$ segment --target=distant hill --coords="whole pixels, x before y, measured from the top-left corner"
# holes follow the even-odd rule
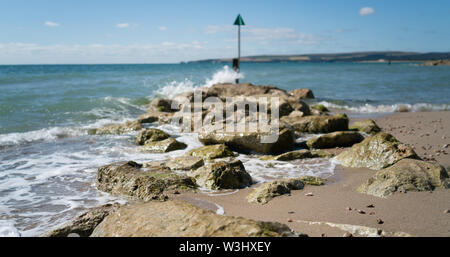
[[[326,54],[314,54],[292,55],[265,55],[241,57],[241,62],[386,62],[390,61],[394,62],[405,61],[428,61],[446,59],[450,59],[450,52],[440,53],[434,52],[428,53],[406,52],[377,52],[360,52],[348,53]],[[232,58],[224,58],[220,59],[212,59],[193,61],[188,63],[220,63],[224,62],[228,63],[232,61]]]

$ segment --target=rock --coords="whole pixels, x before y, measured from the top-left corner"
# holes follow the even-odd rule
[[[278,154],[284,152],[284,151],[293,149],[295,136],[293,131],[288,128],[281,128],[276,141],[271,143],[266,143],[261,140],[263,136],[268,136],[270,133],[250,132],[225,132],[210,130],[203,130],[198,137],[201,142],[206,145],[217,144],[224,144],[234,151],[242,153],[248,153],[252,151],[267,154]]]
[[[379,218],[376,220],[377,224],[384,224],[384,221],[381,219]]]
[[[345,232],[343,236],[344,237],[353,237],[353,235],[351,233],[347,232]]]
[[[122,134],[129,133],[135,131],[141,130],[142,126],[140,122],[136,121],[132,122],[130,121],[123,124],[115,124],[107,125],[101,128],[88,130],[90,131],[87,132],[92,135],[96,134],[96,135],[117,134]]]
[[[365,207],[369,208],[374,208],[376,207],[372,204],[370,204]]]
[[[381,132],[363,140],[361,143],[354,145],[351,149],[341,153],[336,158],[343,166],[350,167],[364,167],[377,170],[387,167],[405,158],[411,158],[418,159],[418,157],[412,148],[400,142],[391,135]]]
[[[263,156],[259,158],[262,160],[269,160],[286,161],[290,161],[299,159],[314,158],[329,158],[333,157],[333,154],[326,151],[320,150],[308,150],[302,149],[304,150],[298,150],[285,153],[281,154],[277,156]]]
[[[450,66],[450,60],[441,59],[441,60],[428,61],[421,64],[421,66]]]
[[[297,99],[312,99],[314,98],[314,94],[313,94],[312,90],[308,89],[296,89],[288,92],[289,94]]]
[[[116,203],[114,204],[107,204],[96,208],[92,208],[78,216],[71,221],[63,225],[59,228],[47,233],[42,236],[47,237],[67,237],[71,234],[75,234],[82,237],[88,237],[92,233],[96,226],[102,222],[105,217],[117,210],[120,206],[120,204]]]
[[[251,96],[264,95],[283,96],[288,97],[286,96],[290,96],[283,90],[273,86],[258,86],[251,84],[236,84],[225,83],[221,84],[217,84],[205,89],[207,96],[216,96],[222,98],[237,96]]]
[[[445,211],[444,209],[444,214],[446,214],[450,213],[450,209],[446,209]]]
[[[311,108],[304,102],[300,100],[296,100],[291,98],[288,98],[288,101],[293,110],[289,115],[294,116],[301,117],[311,115]],[[280,115],[280,117],[284,116],[286,115]]]
[[[185,149],[187,146],[186,144],[178,141],[173,138],[168,138],[166,139],[161,141],[151,142],[147,141],[146,144],[141,147],[140,150],[147,152],[154,153],[164,153],[172,151]]]
[[[312,149],[320,149],[340,147],[348,147],[360,142],[365,139],[359,132],[349,131],[339,131],[336,132],[325,134],[321,136],[317,137],[311,139],[306,142],[307,146]]]
[[[318,105],[311,106],[311,108],[315,109],[322,113],[323,113],[329,112],[329,109],[322,104],[316,104]]]
[[[254,221],[240,217],[235,217],[219,215],[211,211],[207,211],[182,201],[167,201],[165,202],[150,202],[137,204],[123,207],[114,213],[108,216],[94,231],[91,236],[94,237],[256,237],[267,236],[271,237],[280,236],[295,236],[287,226],[279,223]]]
[[[189,156],[181,156],[170,159],[164,164],[172,170],[189,170],[196,169],[204,165],[204,163],[203,159],[199,157]]]
[[[212,159],[230,157],[235,157],[235,155],[226,145],[222,144],[217,144],[215,145],[209,145],[194,149],[189,151],[187,154],[188,155],[196,157],[200,157],[204,159],[204,160],[208,160]]]
[[[156,98],[152,100],[152,101],[150,104],[150,108],[152,108],[155,110],[162,112],[173,112],[172,108],[171,107],[172,101],[168,99]]]
[[[450,188],[450,180],[448,175],[444,168],[437,164],[428,163],[420,160],[410,159],[402,159],[393,165],[385,169],[379,171],[365,183],[356,189],[358,192],[381,197],[386,197],[396,192],[421,191],[431,191],[437,187]]]
[[[349,128],[351,130],[356,130],[362,132],[364,132],[370,134],[375,134],[381,131],[380,127],[374,121],[370,119],[367,120],[354,122]]]
[[[166,190],[192,190],[196,189],[196,184],[195,179],[183,175],[179,175],[172,172],[167,168],[161,167],[155,167],[143,169],[131,164],[130,162],[126,163],[122,162],[99,167],[97,175],[97,188],[102,191],[115,195],[122,195],[132,199],[137,199],[147,201],[156,199],[163,200],[166,198],[164,194]]]
[[[301,181],[305,184],[309,185],[318,186],[324,185],[327,180],[319,177],[311,176],[303,176],[296,178]]]
[[[360,214],[365,214],[367,213],[363,210],[358,210],[356,211]]]
[[[316,133],[328,133],[336,131],[343,131],[348,130],[348,121],[349,123],[348,117],[344,114],[338,114],[334,116],[316,116],[296,117],[289,116],[281,117],[280,120],[292,126],[297,132]]]
[[[313,196],[315,195],[311,192],[308,193],[304,195],[310,197]]]
[[[161,141],[170,137],[168,134],[161,130],[152,128],[150,129],[145,129],[139,132],[139,133],[137,136],[137,143],[140,145],[144,145],[147,141],[152,142]]]
[[[252,184],[252,179],[250,175],[245,170],[244,166],[240,160],[234,160],[236,161],[226,162],[222,161],[206,165],[194,171],[189,172],[189,175],[195,178],[198,184],[202,187],[215,190],[224,189],[238,189],[243,188],[248,186]]]
[[[246,197],[249,203],[265,204],[275,197],[285,194],[289,194],[293,190],[299,190],[303,189],[304,185],[302,181],[298,179],[286,179],[284,180],[279,180],[265,183],[258,187],[249,194]]]
[[[174,113],[172,112],[161,112],[157,110],[154,110],[150,109],[146,113],[139,116],[137,121],[141,123],[149,123],[158,122],[159,125],[172,123],[171,122],[174,115]]]

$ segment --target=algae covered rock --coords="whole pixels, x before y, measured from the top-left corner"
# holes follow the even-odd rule
[[[398,141],[396,138],[389,134],[381,132],[363,140],[361,143],[353,145],[351,149],[341,153],[336,158],[343,166],[350,167],[364,167],[377,170],[387,167],[405,158],[419,159],[412,148]]]
[[[164,153],[172,151],[185,149],[187,146],[186,144],[178,141],[173,138],[168,138],[166,139],[161,141],[151,142],[147,141],[145,145],[144,145],[139,149],[142,151],[153,153]]]
[[[206,145],[219,144],[224,144],[232,150],[243,153],[255,152],[267,154],[276,154],[284,152],[284,151],[293,149],[295,137],[294,132],[288,128],[281,128],[277,136],[275,142],[263,142],[262,137],[270,135],[268,133],[252,132],[233,132],[211,131],[202,131],[198,137],[201,142]]]
[[[117,203],[114,204],[108,204],[98,207],[92,208],[78,216],[71,221],[61,226],[61,227],[51,231],[43,235],[45,237],[66,237],[70,234],[74,233],[79,235],[81,237],[89,237],[97,225],[101,223],[105,217],[117,210],[121,205]]]
[[[419,191],[431,191],[438,187],[450,188],[450,181],[449,176],[443,167],[439,164],[435,164],[413,159],[402,159],[393,165],[385,169],[379,171],[365,183],[356,190],[359,192],[381,197],[385,197],[396,192]]]
[[[283,180],[279,180],[265,183],[260,186],[247,195],[247,199],[249,203],[265,204],[275,197],[285,194],[289,194],[293,190],[298,190],[303,189],[304,183],[299,179],[287,179]]]
[[[240,217],[223,216],[210,211],[205,210],[182,201],[167,201],[165,202],[153,202],[141,203],[123,207],[107,217],[96,227],[91,236],[94,237],[263,237],[296,236],[286,225],[274,222],[264,222],[256,221]]]
[[[168,134],[161,130],[152,128],[150,129],[145,129],[139,132],[139,133],[137,136],[137,143],[140,145],[144,145],[147,141],[152,142],[161,141],[170,137]]]
[[[150,109],[152,110],[156,110],[162,112],[171,112],[173,111],[171,107],[172,103],[172,101],[168,99],[158,98],[154,98],[150,104]]]
[[[298,150],[284,153],[277,156],[263,156],[259,158],[262,160],[269,160],[286,161],[290,161],[299,159],[314,158],[329,158],[333,157],[333,154],[329,152],[322,150],[308,150],[304,149],[302,150]]]
[[[217,144],[215,145],[208,145],[198,148],[190,150],[190,151],[186,154],[191,156],[203,158],[204,160],[208,160],[212,159],[230,157],[234,157],[235,155],[226,145],[222,144]]]
[[[196,188],[196,184],[195,179],[183,175],[179,175],[172,172],[167,168],[154,166],[150,168],[142,169],[142,165],[132,162],[122,162],[104,166],[99,168],[97,174],[97,188],[102,191],[115,195],[122,195],[132,199],[138,199],[146,201],[157,199],[160,200],[165,200],[165,191],[170,190],[192,190]]]
[[[366,119],[368,120],[358,121],[354,122],[349,128],[349,129],[367,133],[370,134],[375,134],[381,131],[380,127],[374,121],[370,119]]]
[[[166,166],[172,170],[189,170],[196,169],[204,165],[204,163],[203,159],[199,157],[189,156],[181,156],[173,158],[172,158],[165,163]]]
[[[322,178],[314,176],[303,176],[296,178],[301,181],[306,185],[320,186],[325,184],[326,181],[327,180]]]
[[[118,134],[124,134],[140,130],[142,129],[142,125],[141,122],[137,121],[130,121],[122,124],[115,124],[107,125],[101,128],[88,130],[90,131],[87,132],[92,135],[96,134],[97,135]]]
[[[364,138],[360,133],[352,131],[339,131],[337,132],[330,133],[308,140],[306,143],[309,148],[322,149],[338,147],[346,147],[351,146],[362,141]]]
[[[319,104],[311,106],[311,108],[315,109],[322,113],[329,112],[329,109],[325,106],[322,104]]]
[[[338,114],[333,116],[318,116],[314,115],[314,116],[299,117],[285,116],[279,119],[284,122],[285,122],[293,127],[297,132],[316,133],[328,133],[338,131],[343,131],[348,130],[348,126],[349,118],[344,114]]]
[[[234,160],[236,161],[226,162],[222,161],[206,165],[196,170],[189,173],[189,175],[195,178],[198,185],[205,188],[217,190],[220,189],[238,189],[243,188],[248,186],[252,184],[252,179],[245,169],[244,166],[240,160]]]

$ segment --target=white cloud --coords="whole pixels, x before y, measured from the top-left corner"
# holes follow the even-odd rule
[[[166,31],[167,29],[168,28],[164,26],[160,26],[159,25],[158,30],[162,31]]]
[[[127,28],[131,25],[128,23],[120,23],[115,26],[118,28]]]
[[[46,26],[51,27],[56,27],[60,26],[60,24],[55,22],[47,21],[43,24]]]
[[[371,7],[364,7],[359,10],[359,14],[362,16],[371,15],[375,13],[375,10]]]

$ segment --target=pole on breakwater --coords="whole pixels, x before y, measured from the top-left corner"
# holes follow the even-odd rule
[[[241,26],[244,26],[245,24],[240,14],[239,14],[236,19],[234,23],[234,25],[238,26],[238,58],[234,58],[233,61],[233,69],[237,72],[239,73],[240,71],[240,64],[241,46],[241,35],[240,37],[241,31]],[[236,79],[236,83],[239,83],[239,79]]]

